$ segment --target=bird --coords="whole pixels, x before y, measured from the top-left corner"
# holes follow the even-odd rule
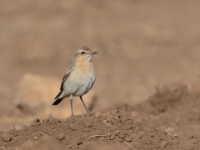
[[[76,49],[72,60],[70,65],[69,66],[66,70],[60,87],[60,91],[54,99],[54,101],[52,105],[57,105],[65,98],[69,97],[71,106],[71,116],[74,116],[73,103],[73,97],[74,97],[78,96],[80,99],[86,111],[86,115],[94,115],[88,109],[85,104],[83,99],[83,95],[87,94],[93,86],[95,82],[96,78],[96,75],[93,63],[92,64],[92,59],[94,55],[98,53],[99,52],[92,51],[89,47],[85,46],[82,47],[77,49]]]

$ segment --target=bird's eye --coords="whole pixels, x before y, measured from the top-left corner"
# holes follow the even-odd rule
[[[81,54],[85,54],[84,50],[83,52],[82,50]]]

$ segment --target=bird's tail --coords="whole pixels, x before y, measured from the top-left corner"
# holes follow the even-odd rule
[[[61,90],[55,98],[55,100],[53,104],[51,105],[58,105],[63,99],[63,97],[61,97],[62,92]]]
[[[56,99],[52,105],[57,105],[64,99],[62,98],[58,98],[60,99]]]

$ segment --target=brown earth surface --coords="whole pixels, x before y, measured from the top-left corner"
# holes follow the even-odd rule
[[[43,150],[48,149],[125,149],[148,150],[152,149],[165,150],[177,149],[184,150],[199,150],[200,144],[200,63],[200,18],[200,0],[170,0],[166,1],[154,0],[89,0],[85,1],[81,0],[44,0],[40,1],[30,0],[20,0],[16,1],[0,0],[0,104],[0,150],[7,150],[39,149]],[[97,79],[93,90],[84,97],[88,107],[96,114],[92,117],[82,115],[84,110],[79,99],[75,98],[75,113],[78,117],[70,118],[70,105],[67,99],[57,107],[51,107],[54,97],[58,92],[62,76],[72,57],[73,50],[84,45],[88,46],[100,53],[93,60],[96,69]]]
[[[200,94],[189,93],[186,86],[181,85],[174,88],[166,87],[158,90],[155,94],[146,101],[136,106],[131,107],[130,105],[122,104],[90,117],[82,115],[65,119],[58,119],[50,117],[50,118],[43,120],[37,119],[33,120],[31,124],[22,128],[20,131],[15,129],[0,134],[1,138],[0,145],[1,149],[35,149],[36,147],[40,149],[53,149],[57,148],[62,149],[94,149],[94,147],[109,149],[113,146],[119,145],[113,149],[131,149],[152,150],[150,149],[169,150],[173,149],[180,150],[198,150],[200,146],[200,131],[199,133],[200,125]]]

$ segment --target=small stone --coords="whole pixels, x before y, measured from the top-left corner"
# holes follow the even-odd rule
[[[164,141],[161,145],[162,148],[165,148],[168,144],[168,142]]]
[[[121,134],[120,132],[118,136],[122,139],[126,138],[125,137],[125,134],[121,132]]]
[[[115,135],[117,135],[121,133],[118,129],[115,133]]]
[[[86,128],[85,127],[85,132],[90,132],[90,129]]]
[[[89,128],[92,127],[92,123],[90,122],[85,122],[84,125]]]
[[[63,133],[61,133],[57,135],[57,139],[61,141],[61,140],[65,139],[65,134]]]
[[[188,138],[190,139],[194,139],[196,137],[194,136],[193,135]]]
[[[132,126],[128,125],[124,127],[126,130],[130,130],[132,128],[130,127]]]
[[[114,134],[113,136],[112,134],[110,137],[110,140],[114,140],[115,138]]]
[[[119,139],[119,141],[120,143],[124,142],[124,139],[120,138],[122,139]]]
[[[140,135],[139,134],[138,139],[142,139],[142,137],[144,136]]]
[[[57,124],[61,124],[61,120],[57,120],[57,122],[56,120]]]
[[[121,112],[118,110],[113,111],[116,113],[117,113]]]
[[[12,139],[12,137],[8,135],[4,135],[3,137],[2,135],[2,141],[5,142],[10,142]]]
[[[69,126],[72,130],[76,130],[80,128],[75,124],[71,123],[73,124],[70,124]]]
[[[103,123],[106,123],[104,124],[110,127],[113,127],[112,123],[108,122],[105,120],[103,120]]]
[[[34,140],[38,140],[38,136],[34,136],[33,138]]]
[[[32,126],[36,126],[41,124],[41,120],[39,118],[35,118],[37,119],[34,119],[31,123]]]
[[[79,145],[83,144],[83,141],[79,139],[80,140],[77,140],[76,144]]]
[[[127,137],[126,136],[125,141],[130,142],[132,142],[132,138],[131,137]]]
[[[26,124],[22,129],[25,131],[29,130],[28,129],[28,126]]]
[[[102,117],[101,116],[101,114],[97,112],[96,114],[95,112],[95,116],[98,118]]]
[[[110,117],[106,118],[107,123],[108,122],[111,122],[113,120],[111,119],[113,118]]]

